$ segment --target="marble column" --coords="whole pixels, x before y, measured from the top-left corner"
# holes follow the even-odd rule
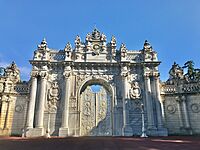
[[[69,126],[68,128],[69,112],[69,106],[70,90],[70,73],[64,73],[64,83],[65,81],[64,86],[65,84],[64,91],[64,95],[62,100],[63,104],[62,117],[61,124],[61,128],[59,130],[59,136],[66,137],[64,136],[68,136],[69,132],[68,134]]]
[[[147,117],[148,125],[148,129],[155,129],[154,117],[153,112],[152,102],[151,89],[150,79],[149,75],[146,74],[144,77],[145,81],[145,95],[146,101]]]
[[[185,122],[185,127],[186,129],[190,129],[190,125],[188,113],[187,109],[186,100],[187,100],[185,96],[181,96],[180,98],[182,101],[183,110],[183,114]]]
[[[43,128],[44,126],[43,127],[44,121],[43,122],[44,116],[44,109],[46,94],[46,81],[47,83],[46,78],[46,73],[45,73],[41,75],[40,86],[39,100],[38,103],[39,103],[36,117],[36,128]]]
[[[160,87],[159,76],[154,76],[154,82],[155,86],[156,98],[155,103],[156,101],[156,108],[157,122],[157,126],[158,128],[162,128],[163,126],[162,118],[161,105],[160,89]]]
[[[31,89],[30,98],[28,106],[27,118],[26,123],[26,128],[33,128],[34,116],[35,112],[34,114],[35,108],[36,95],[37,89],[37,78],[36,76],[32,76],[31,83],[32,81],[31,85]]]

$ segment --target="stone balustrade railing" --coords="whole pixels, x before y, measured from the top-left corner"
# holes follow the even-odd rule
[[[56,52],[51,52],[50,56],[50,60],[55,61],[60,61],[65,60],[65,53],[63,52],[58,52],[54,51]]]
[[[199,93],[200,91],[200,84],[198,83],[191,83],[187,84],[173,85],[168,85],[162,84],[161,87],[161,94],[167,94],[182,93]]]
[[[28,84],[17,84],[14,88],[14,90],[18,93],[22,94],[26,94],[29,93],[29,88]]]
[[[134,51],[130,51],[126,53],[129,55],[126,56],[126,60],[132,61],[135,62],[140,62],[141,61],[140,56],[140,52]]]
[[[161,88],[161,94],[173,94],[177,92],[177,86],[173,85],[162,85]]]

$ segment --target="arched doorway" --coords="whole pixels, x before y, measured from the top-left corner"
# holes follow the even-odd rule
[[[80,106],[80,135],[83,136],[111,136],[113,133],[113,120],[112,108],[113,110],[112,103],[112,94],[110,86],[108,83],[103,82],[100,80],[90,80],[85,83],[82,87],[80,93],[80,102],[79,100]]]

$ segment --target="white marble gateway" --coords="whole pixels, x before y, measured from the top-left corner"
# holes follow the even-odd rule
[[[15,87],[15,91],[9,93],[17,98],[13,115],[13,120],[10,127],[10,134],[22,134],[22,130],[25,136],[29,137],[38,136],[43,136],[47,134],[51,136],[126,136],[141,135],[142,124],[141,105],[144,105],[144,118],[146,131],[148,135],[157,136],[168,136],[167,130],[163,125],[163,118],[162,118],[159,75],[158,67],[160,63],[157,57],[157,53],[153,49],[149,42],[145,41],[143,48],[140,50],[128,50],[123,43],[117,50],[117,43],[114,35],[108,43],[105,35],[94,28],[93,33],[88,33],[84,41],[78,35],[75,40],[75,48],[68,42],[63,50],[56,50],[49,48],[45,38],[35,51],[33,58],[30,62],[32,66],[31,77],[30,81],[26,83],[19,83]],[[91,90],[92,85],[98,85],[102,88],[97,93]],[[5,76],[0,79],[5,81],[1,81],[9,85],[9,81],[7,81]],[[2,104],[7,103],[6,98],[1,97]],[[1,130],[4,130],[5,123],[1,122]],[[1,95],[5,95],[6,91],[2,91]]]

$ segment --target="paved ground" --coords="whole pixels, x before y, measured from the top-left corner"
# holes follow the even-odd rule
[[[194,150],[200,150],[200,137],[193,136],[195,137],[189,136],[186,137],[182,136],[171,136],[167,137],[152,137],[148,138],[126,137],[79,137],[57,138],[52,138],[48,139],[44,138],[31,138],[4,137],[0,137],[0,150],[56,150],[134,150],[132,149],[139,150]]]

